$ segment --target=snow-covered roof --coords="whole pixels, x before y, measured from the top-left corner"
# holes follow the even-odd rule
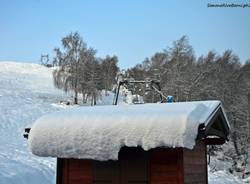
[[[114,160],[118,159],[118,153],[121,147],[126,146],[132,147],[141,146],[145,151],[157,147],[183,147],[192,149],[195,144],[198,133],[198,128],[200,124],[207,125],[219,109],[222,109],[220,101],[197,101],[195,102],[182,102],[176,103],[154,104],[110,106],[81,107],[57,112],[44,116],[37,120],[31,128],[28,141],[33,154],[40,156],[46,156],[66,158],[80,158],[100,160]]]

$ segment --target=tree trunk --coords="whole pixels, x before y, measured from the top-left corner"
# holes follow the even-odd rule
[[[94,105],[96,105],[96,94],[94,94]]]
[[[91,105],[92,107],[94,103],[92,102],[94,101],[93,96],[93,92],[91,92],[91,97],[90,95],[91,99]]]
[[[78,104],[78,93],[75,89],[74,103],[74,104]]]
[[[232,113],[232,117],[233,119],[232,120],[234,132],[233,130],[232,135],[232,140],[235,151],[238,156],[240,155],[240,151],[238,145],[237,138],[238,140],[236,129],[236,115],[233,111]]]
[[[248,145],[247,149],[249,149],[250,147],[250,92],[247,97],[248,99],[248,116],[247,125],[248,129],[247,138],[247,145]]]
[[[82,91],[82,100],[83,104],[86,104],[87,102],[87,97],[84,91]]]
[[[232,139],[235,151],[238,156],[240,155],[240,152],[238,147],[237,138],[237,133],[234,131],[232,135]]]

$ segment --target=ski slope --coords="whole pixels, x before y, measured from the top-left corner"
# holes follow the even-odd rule
[[[0,184],[50,184],[55,183],[55,159],[38,157],[32,155],[27,145],[27,140],[23,138],[24,128],[30,125],[39,117],[45,114],[59,110],[66,107],[56,104],[61,100],[65,100],[71,98],[60,91],[54,88],[52,77],[52,69],[37,64],[33,64],[9,62],[0,62]],[[210,183],[217,184],[244,183],[223,170],[222,172],[210,173],[209,178]],[[103,104],[111,104],[113,97],[112,95],[102,99]]]
[[[43,184],[54,183],[54,177],[55,159],[40,158],[32,155],[27,146],[27,140],[23,138],[24,128],[32,123],[36,119],[42,115],[51,112],[59,110],[61,108],[50,105],[63,99],[67,98],[63,93],[53,87],[52,74],[52,69],[47,68],[37,64],[31,64],[8,62],[0,62],[0,144],[0,184],[26,184],[30,183],[35,184]]]

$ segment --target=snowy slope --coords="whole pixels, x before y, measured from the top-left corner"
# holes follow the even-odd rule
[[[57,90],[53,87],[52,74],[51,75],[52,70],[36,64],[29,64],[9,62],[0,62],[0,184],[50,184],[55,183],[55,160],[50,158],[43,158],[37,157],[31,154],[27,145],[27,141],[22,137],[24,127],[28,126],[39,117],[48,113],[60,110],[62,106],[56,105],[60,100],[64,100],[68,98],[61,91]],[[218,171],[214,173],[210,173],[209,178],[210,184],[227,184],[234,183],[238,184],[242,183],[241,181],[223,171]],[[113,99],[112,95],[111,95],[102,99],[103,104],[111,103]]]
[[[53,159],[45,159],[34,156],[28,151],[27,142],[22,136],[24,128],[30,124],[41,115],[58,110],[59,108],[51,105],[51,104],[59,101],[64,98],[63,93],[53,87],[52,75],[51,74],[52,70],[37,64],[29,64],[9,62],[0,62],[0,151],[0,184],[10,184],[15,183],[22,184],[33,183],[42,184],[53,183],[54,177],[54,169],[55,163]]]

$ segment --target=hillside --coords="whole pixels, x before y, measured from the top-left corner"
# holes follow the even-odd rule
[[[1,164],[0,169],[0,184],[9,183],[7,184],[17,183],[21,184],[34,183],[40,184],[44,183],[53,183],[55,162],[54,159],[40,158],[32,155],[27,147],[27,142],[22,135],[25,127],[31,124],[35,119],[44,114],[61,109],[52,105],[52,104],[61,100],[67,98],[62,92],[54,88],[51,74],[52,70],[37,64],[29,64],[9,62],[0,62],[0,115],[0,143],[0,160]]]
[[[56,105],[59,101],[69,99],[71,95],[66,95],[61,91],[55,89],[53,85],[52,72],[52,68],[47,68],[37,64],[32,64],[9,62],[0,62],[0,144],[0,184],[50,184],[55,183],[55,159],[47,158],[40,158],[33,155],[30,152],[27,145],[27,141],[23,137],[24,128],[35,122],[33,121],[44,114],[66,108],[66,106]],[[223,171],[219,171],[214,173],[210,173],[209,177],[210,183],[218,184],[243,183],[239,180]],[[108,104],[112,99],[111,95],[107,98],[102,99],[103,104]]]

